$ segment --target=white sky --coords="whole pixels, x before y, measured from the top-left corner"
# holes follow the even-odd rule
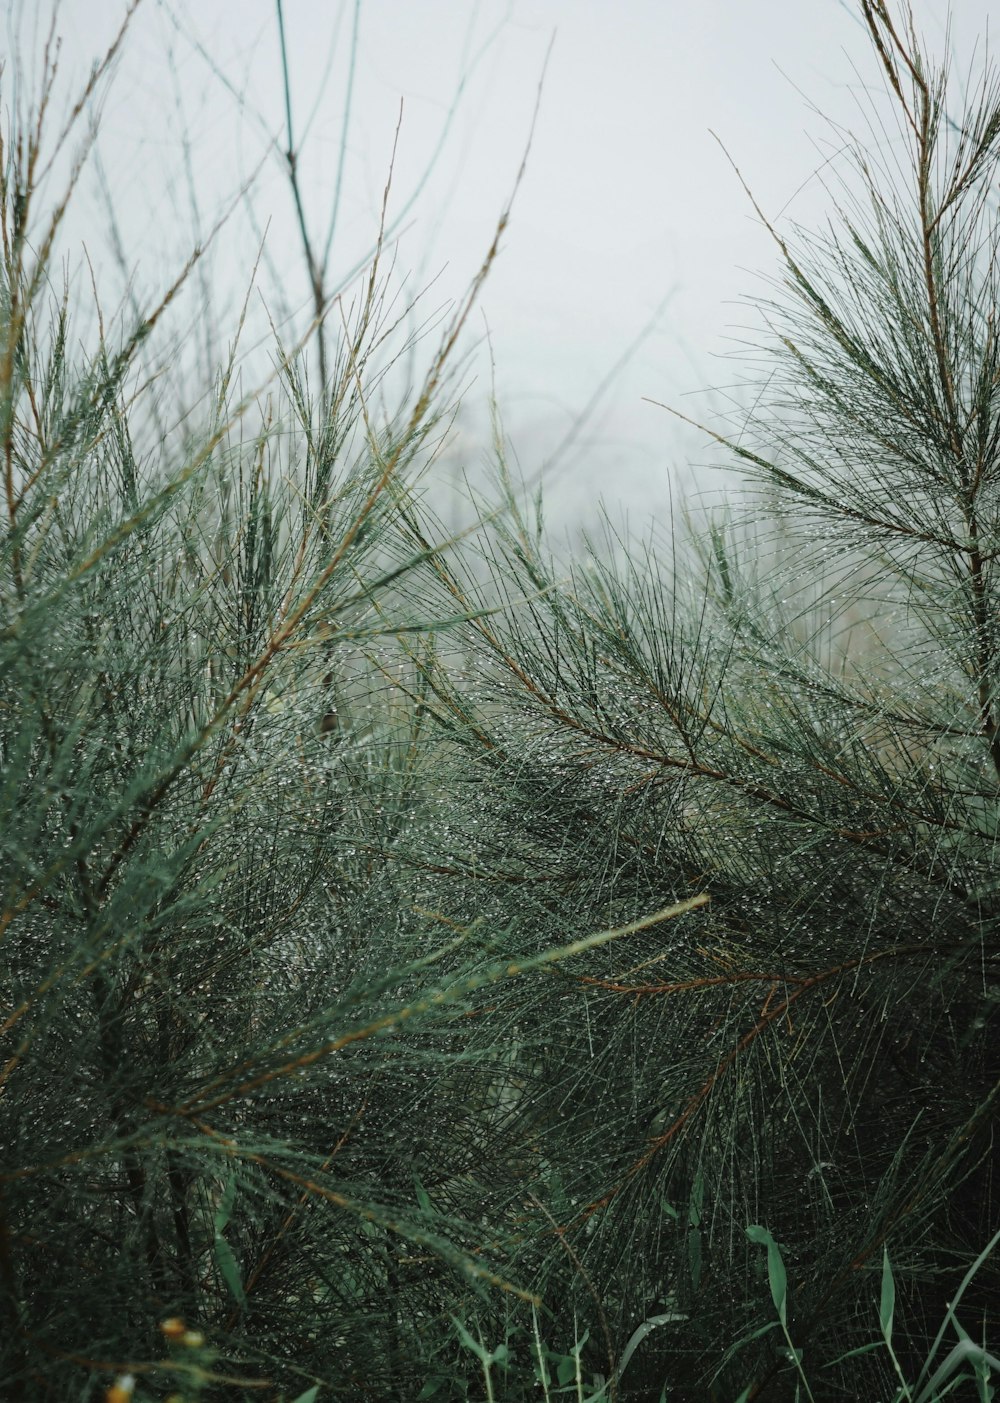
[[[347,138],[343,194],[331,261],[332,280],[366,254],[376,227],[400,99],[404,109],[390,214],[406,205],[445,130],[442,152],[406,217],[396,266],[418,287],[437,277],[426,305],[437,308],[460,296],[487,247],[521,159],[546,53],[552,44],[527,171],[504,244],[481,303],[492,337],[501,407],[523,469],[533,471],[659,307],[661,316],[550,483],[550,513],[564,522],[593,521],[596,494],[638,527],[666,510],[671,485],[714,456],[644,395],[705,416],[714,402],[693,392],[734,382],[738,368],[724,359],[747,316],[736,300],[763,288],[757,273],[775,271],[776,257],[710,128],[719,134],[768,216],[815,226],[831,208],[817,171],[831,154],[830,131],[810,106],[858,128],[863,83],[881,83],[851,0],[361,0],[354,98]],[[138,284],[163,288],[193,239],[185,144],[204,228],[260,163],[269,130],[286,142],[275,7],[270,0],[143,0],[103,112],[100,153]],[[284,0],[297,139],[315,108],[301,162],[307,214],[322,244],[339,158],[354,0]],[[228,228],[210,272],[220,307],[239,297],[253,261],[256,225],[267,225],[271,271],[294,306],[303,306],[306,286],[287,184],[274,154],[262,167],[245,211]],[[124,7],[118,0],[63,0],[59,11],[67,64],[82,73],[115,28]],[[26,74],[42,4],[12,0],[3,41]],[[981,0],[952,0],[953,45],[960,72],[993,6]],[[102,280],[121,286],[101,237],[104,214],[92,197],[70,228],[85,239]],[[479,461],[489,361],[480,355],[463,422],[470,465]],[[943,50],[945,0],[916,0],[916,21],[936,53]]]

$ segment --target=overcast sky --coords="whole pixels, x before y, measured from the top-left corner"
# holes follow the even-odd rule
[[[863,127],[866,85],[881,85],[852,0],[359,0],[284,0],[296,139],[301,142],[306,213],[319,243],[325,238],[340,162],[352,35],[357,13],[356,61],[330,281],[365,257],[375,231],[399,110],[404,105],[389,216],[405,211],[396,265],[414,290],[436,278],[425,305],[440,308],[461,294],[482,258],[519,166],[544,70],[533,144],[499,261],[485,290],[476,332],[489,328],[506,424],[525,470],[534,470],[644,327],[648,332],[550,485],[556,516],[586,519],[597,492],[636,524],[666,509],[671,482],[711,456],[646,396],[704,415],[714,403],[694,392],[739,378],[730,357],[748,313],[737,303],[777,267],[773,249],[712,131],[737,163],[769,218],[815,226],[831,208],[824,182],[837,168],[836,141],[814,108],[849,126]],[[286,139],[276,12],[273,0],[143,0],[103,112],[99,151],[128,254],[141,286],[163,287],[192,239],[196,217],[204,228],[256,170],[249,202],[228,229],[211,272],[221,317],[240,294],[253,260],[257,229],[266,227],[270,269],[293,307],[304,305],[305,285],[289,190],[267,133]],[[125,6],[118,0],[63,0],[59,19],[68,63],[82,72],[112,32]],[[102,278],[114,279],[99,200],[92,192],[71,226],[71,236],[86,239]],[[961,71],[990,9],[982,0],[952,0],[952,47]],[[26,76],[40,3],[18,0],[8,7],[6,42]],[[466,452],[477,458],[489,361],[480,355],[468,397]],[[943,52],[945,0],[917,0],[916,22],[935,51]]]

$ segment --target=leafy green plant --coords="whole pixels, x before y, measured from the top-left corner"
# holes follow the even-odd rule
[[[878,1314],[882,1340],[851,1351],[849,1358],[884,1350],[898,1379],[898,1388],[892,1403],[935,1403],[953,1393],[962,1382],[972,1383],[979,1403],[988,1403],[995,1395],[995,1388],[989,1387],[991,1377],[1000,1372],[1000,1362],[983,1346],[975,1343],[958,1321],[956,1310],[965,1291],[1000,1241],[998,1232],[970,1266],[945,1314],[942,1324],[914,1384],[908,1384],[893,1346],[896,1286],[887,1248],[883,1246],[881,1280]],[[787,1304],[787,1276],[780,1248],[766,1228],[753,1225],[746,1230],[750,1241],[766,1247],[769,1285],[777,1319],[754,1331],[747,1342],[779,1327],[786,1341],[788,1356],[800,1379],[805,1398],[813,1398],[801,1351],[795,1348],[788,1327]],[[957,1342],[939,1363],[935,1362],[950,1324],[958,1337]],[[759,1394],[753,1383],[740,1393],[738,1403],[748,1403]]]

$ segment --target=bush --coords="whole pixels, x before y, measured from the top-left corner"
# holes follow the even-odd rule
[[[236,350],[213,386],[200,431],[171,432],[153,378],[157,332],[199,254],[157,306],[79,353],[68,293],[51,302],[45,272],[70,191],[41,208],[45,105],[3,137],[0,405],[6,527],[0,553],[3,943],[0,1096],[0,1374],[6,1398],[372,1397],[643,1398],[921,1397],[996,1366],[976,1342],[997,1326],[993,1119],[997,1098],[996,852],[1000,755],[997,224],[989,193],[1000,147],[1000,90],[989,74],[955,115],[944,76],[879,0],[861,6],[902,134],[884,161],[861,149],[829,235],[775,234],[784,277],[764,312],[763,393],[724,444],[761,488],[752,516],[644,549],[612,538],[563,567],[507,474],[498,433],[500,501],[476,537],[449,543],[413,490],[447,406],[447,368],[496,245],[401,414],[374,413],[390,323],[379,254],[311,391],[305,345],[277,349],[277,373],[261,391],[237,397]],[[961,1346],[942,1375],[939,1329],[961,1280]],[[73,109],[78,117],[101,87],[113,48]]]
[[[683,1316],[653,1333],[626,1378],[635,1396],[735,1396],[750,1376],[753,1397],[779,1397],[799,1387],[780,1338],[752,1337],[760,1312],[763,1260],[743,1229],[765,1222],[788,1256],[791,1333],[828,1397],[884,1397],[896,1381],[886,1355],[850,1355],[870,1338],[883,1246],[889,1244],[901,1301],[895,1342],[906,1373],[915,1378],[956,1282],[995,1228],[993,1123],[1000,1084],[997,1055],[998,577],[997,220],[992,194],[1000,137],[1000,92],[989,73],[958,112],[949,105],[947,80],[882,4],[862,9],[898,120],[881,153],[854,146],[853,173],[827,235],[775,234],[784,275],[765,313],[755,411],[730,436],[714,431],[760,489],[747,524],[716,522],[700,540],[638,550],[595,546],[563,584],[528,515],[512,516],[486,547],[493,579],[484,589],[449,560],[432,562],[439,588],[471,614],[496,593],[533,602],[466,627],[473,692],[449,683],[445,667],[422,661],[449,764],[461,765],[434,862],[463,859],[435,896],[457,919],[473,909],[540,947],[597,914],[609,925],[706,890],[712,905],[532,984],[472,1027],[476,1047],[509,1044],[526,1153],[497,1191],[497,1211],[530,1188],[522,1260],[548,1303],[563,1303],[561,1338],[573,1338],[570,1312],[602,1311],[615,1346],[650,1316]],[[965,1297],[978,1329],[993,1329],[1000,1284],[991,1258]]]

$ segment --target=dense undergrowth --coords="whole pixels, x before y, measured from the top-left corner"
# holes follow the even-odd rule
[[[385,365],[407,345],[379,253],[323,346],[325,380],[309,383],[310,341],[278,350],[273,378],[238,394],[238,342],[201,405],[201,430],[174,430],[153,366],[157,329],[194,263],[158,307],[80,338],[74,306],[48,280],[66,198],[39,196],[47,104],[3,127],[0,394],[4,529],[0,558],[0,1387],[4,1399],[783,1399],[990,1398],[999,1324],[994,1122],[997,1101],[1000,448],[996,203],[1000,92],[989,73],[960,108],[904,21],[861,3],[898,126],[882,151],[861,148],[828,234],[775,234],[782,276],[764,317],[758,408],[718,438],[761,488],[743,516],[643,546],[611,539],[558,562],[497,449],[497,492],[478,531],[449,542],[418,491],[448,418],[449,368],[496,243],[405,405],[388,415],[378,393]],[[73,110],[78,118],[105,80],[112,50]]]

